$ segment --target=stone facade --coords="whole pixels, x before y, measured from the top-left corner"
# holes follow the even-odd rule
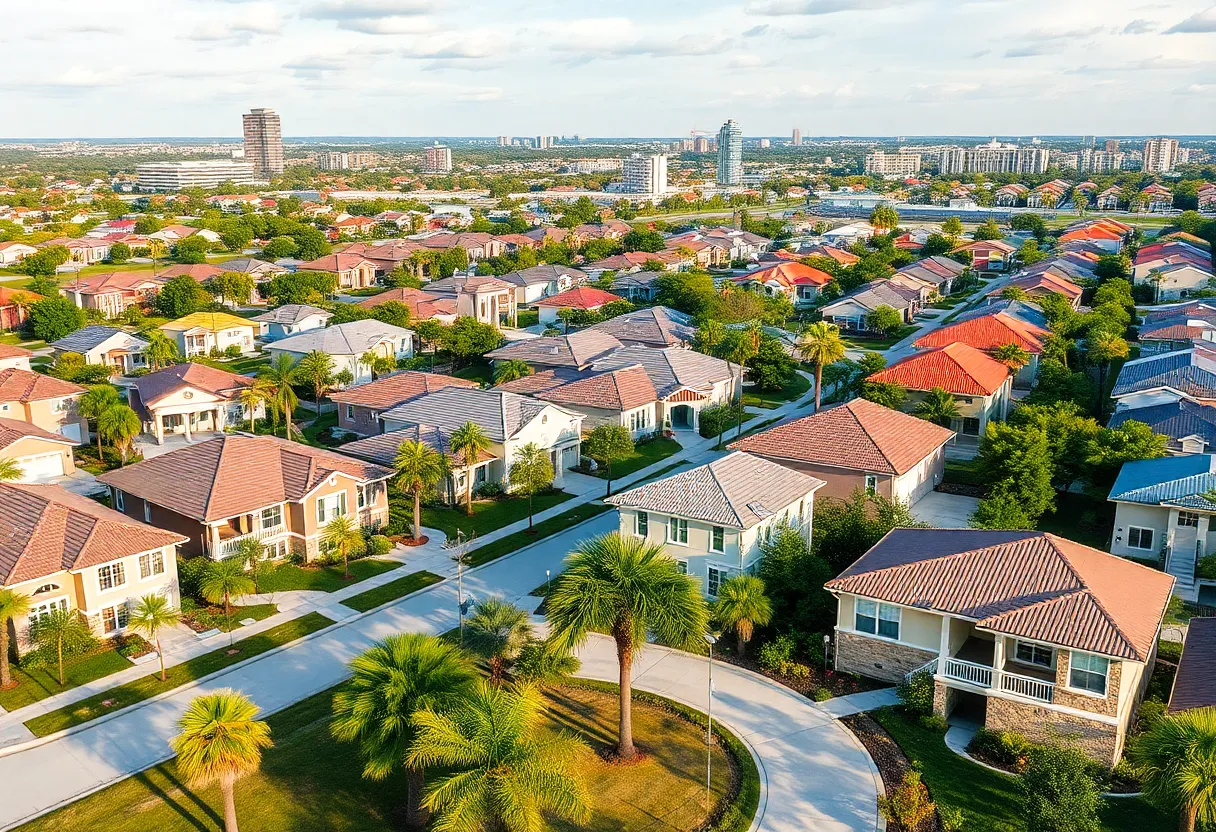
[[[922,666],[930,660],[937,657],[937,652],[845,632],[837,631],[836,669],[890,682],[901,682],[906,674]]]
[[[1057,651],[1057,663],[1053,703],[1062,706],[1097,713],[1108,716],[1116,716],[1118,711],[1119,693],[1121,681],[1122,662],[1112,659],[1109,668],[1106,698],[1071,692],[1065,688],[1069,685],[1069,667],[1071,656],[1067,650],[1062,649]]]
[[[1050,708],[1022,703],[996,697],[988,697],[987,702],[985,727],[994,730],[1016,732],[1035,742],[1044,742],[1064,740],[1074,744],[1087,755],[1105,766],[1113,766],[1122,752],[1123,736],[1119,726],[1096,722]]]
[[[934,688],[933,713],[944,718],[948,717],[958,703],[963,692],[946,685],[939,681],[935,681]]]

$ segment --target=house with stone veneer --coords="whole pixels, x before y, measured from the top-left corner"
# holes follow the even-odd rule
[[[1087,755],[1109,767],[1119,760],[1155,662],[1157,640],[1174,581],[1170,575],[1044,532],[955,529],[894,529],[826,587],[838,600],[834,667],[894,683],[920,672],[933,674],[935,715],[963,714],[992,730],[1015,731],[1039,742],[1064,737],[1076,743]]]

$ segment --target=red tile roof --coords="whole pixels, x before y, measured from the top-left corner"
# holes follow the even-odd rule
[[[32,356],[34,354],[31,351],[15,345],[0,344],[0,359]]]
[[[363,263],[370,262],[363,255],[339,253],[324,256],[317,259],[299,264],[298,269],[313,271],[340,272],[355,269]]]
[[[1009,377],[1009,368],[976,348],[961,343],[952,343],[904,359],[868,377],[870,381],[892,383],[914,390],[926,390],[941,388],[956,395],[984,396],[992,395],[999,391]]]
[[[1029,293],[1036,291],[1062,294],[1074,301],[1082,295],[1083,291],[1081,287],[1064,276],[1048,271],[1044,271],[1035,275],[1011,280],[1002,288],[989,293],[990,296],[999,295],[1007,288],[1012,287],[1020,288]]]
[[[989,351],[1006,344],[1015,344],[1032,353],[1041,353],[1043,343],[1050,334],[1048,330],[1014,317],[1004,312],[973,318],[937,329],[914,342],[913,346],[919,349],[941,347],[954,342],[964,343],[979,350]]]
[[[346,390],[333,392],[328,396],[332,401],[383,410],[396,406],[419,396],[449,387],[480,387],[477,382],[446,375],[415,371],[402,371]]]
[[[233,391],[252,386],[255,382],[253,378],[229,372],[198,363],[189,362],[170,366],[137,379],[133,385],[140,404],[145,406],[186,387],[192,387],[227,399]]]
[[[441,297],[415,288],[403,287],[391,289],[358,302],[357,305],[369,309],[390,301],[400,302],[408,308],[411,321],[427,320],[438,315],[456,315],[456,303],[454,299]]]
[[[85,388],[57,378],[26,370],[14,368],[0,370],[0,401],[20,401],[25,402],[66,397],[84,393]]]
[[[771,280],[788,287],[804,285],[824,286],[833,279],[831,275],[819,269],[797,262],[782,262],[741,275],[730,278],[737,283],[745,283],[755,281],[762,283]]]
[[[544,298],[538,301],[533,305],[541,307],[568,308],[586,310],[594,310],[606,304],[623,299],[618,296],[591,286],[579,286],[550,297]]]
[[[23,298],[27,301],[31,303],[43,297],[26,290],[0,286],[0,306],[8,306],[13,304],[15,299]]]
[[[639,365],[594,375],[535,394],[536,398],[577,407],[582,406],[618,411],[626,411],[657,401],[658,394],[645,369]]]
[[[200,282],[224,273],[225,270],[209,264],[181,264],[171,266],[158,273],[159,277],[166,279],[182,275],[187,275]]]

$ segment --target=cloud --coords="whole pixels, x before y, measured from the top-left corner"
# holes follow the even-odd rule
[[[805,29],[803,30],[792,30],[784,31],[783,34],[786,39],[803,41],[808,40],[814,40],[826,36],[827,32],[816,29]]]
[[[725,36],[709,36],[701,34],[687,34],[675,39],[661,36],[634,38],[619,36],[615,38],[602,39],[598,42],[553,41],[552,51],[569,55],[565,62],[571,66],[582,66],[597,60],[605,60],[635,57],[668,58],[715,56],[733,47],[735,42]]]
[[[1155,22],[1143,19],[1138,19],[1130,22],[1122,29],[1122,34],[1131,35],[1148,34],[1156,31],[1159,25]]]
[[[778,64],[778,58],[771,56],[767,57],[751,53],[746,53],[735,56],[728,60],[726,66],[733,69],[748,69],[772,66]]]
[[[434,31],[438,28],[436,23],[430,18],[421,16],[392,16],[390,17],[364,18],[354,18],[337,21],[338,28],[365,34],[378,35],[421,34]]]
[[[1209,33],[1216,32],[1216,5],[1189,17],[1165,31],[1166,34],[1187,33]]]
[[[1010,58],[1017,58],[1038,56],[1054,54],[1060,51],[1060,46],[1047,42],[1041,42],[1027,44],[1006,50],[1004,56]]]
[[[301,13],[302,17],[320,20],[359,20],[424,15],[434,11],[442,3],[425,0],[322,0],[305,8]]]
[[[761,0],[747,5],[746,10],[750,13],[769,16],[823,15],[843,12],[877,10],[900,5],[894,0]]]
[[[767,24],[762,24],[751,27],[742,33],[743,37],[747,38],[759,36],[764,34],[768,31],[769,27]]]
[[[283,68],[290,70],[293,76],[297,78],[315,81],[324,77],[329,73],[345,69],[348,64],[347,60],[340,57],[315,55],[284,63]]]
[[[436,40],[419,41],[404,48],[401,53],[408,58],[422,58],[456,60],[474,60],[492,57],[497,54],[489,39],[462,37]]]
[[[265,34],[275,34],[282,30],[283,22],[276,8],[266,3],[254,3],[243,9],[239,13],[227,16],[222,19],[212,19],[204,21],[201,25],[191,28],[182,35],[185,39],[203,42],[232,40],[247,41],[254,35]]]

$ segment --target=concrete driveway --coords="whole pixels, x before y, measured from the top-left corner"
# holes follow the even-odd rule
[[[978,498],[933,491],[926,495],[912,506],[910,510],[913,516],[935,528],[969,528],[969,516],[974,512],[979,503]]]

